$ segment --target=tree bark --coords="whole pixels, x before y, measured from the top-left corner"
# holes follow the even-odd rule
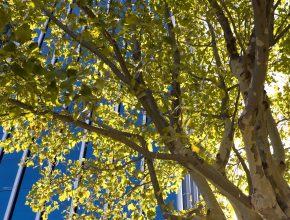
[[[231,133],[232,123],[230,119],[231,118],[226,118],[224,122],[225,123],[224,128],[224,132],[219,149],[219,151],[216,157],[216,167],[219,172],[221,172],[221,174],[225,176],[225,168],[229,158],[231,149],[233,144],[233,141]]]
[[[266,12],[266,7],[269,2],[262,0],[257,1],[252,1],[254,14],[255,36],[255,59],[253,72],[249,87],[245,98],[246,102],[243,113],[240,118],[239,125],[244,141],[251,174],[254,191],[251,197],[251,201],[255,209],[261,214],[264,219],[287,219],[286,215],[279,205],[277,200],[275,191],[269,179],[267,174],[268,166],[272,165],[271,160],[271,155],[268,154],[267,140],[268,136],[266,126],[265,109],[262,103],[264,96],[264,86],[267,70],[269,47],[268,28]]]
[[[283,144],[281,140],[279,132],[277,128],[277,126],[272,114],[270,107],[269,107],[267,111],[267,125],[269,136],[273,150],[273,154],[275,162],[277,166],[282,174],[285,170],[286,166],[285,161],[285,154]]]

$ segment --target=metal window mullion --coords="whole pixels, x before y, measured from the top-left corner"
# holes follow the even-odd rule
[[[116,111],[119,115],[121,112],[121,103],[119,104],[118,102],[116,105],[115,103],[114,111]],[[103,211],[105,212],[108,208],[108,203],[106,202],[103,207]],[[106,192],[108,195],[110,191],[107,189]],[[107,217],[106,214],[103,218],[104,219],[108,218]]]
[[[140,164],[140,171],[143,172],[145,171],[145,160],[146,159],[142,158]],[[146,111],[143,111],[142,118],[142,125],[146,125],[147,120]],[[142,205],[140,203],[139,206],[139,216],[141,216],[143,211],[142,209]],[[143,184],[144,181],[143,180],[139,183],[142,184]],[[144,185],[144,189],[145,191],[145,187]]]
[[[196,201],[197,203],[198,199],[198,189],[195,183],[192,178],[191,176],[191,189],[192,201],[192,205],[193,207]]]
[[[56,160],[55,159],[53,163],[50,163],[49,161],[49,165],[50,175],[51,175],[55,168],[56,164]],[[40,211],[36,213],[36,215],[35,220],[42,220],[42,215],[44,214],[44,210],[42,211]],[[44,204],[44,209],[46,205],[47,204]]]
[[[49,18],[45,21],[44,26],[44,31],[45,29],[44,33],[42,30],[40,33],[37,43],[38,43],[38,47],[41,49],[42,46],[45,38],[46,33],[48,29],[50,21],[50,18]]]
[[[181,185],[179,188],[177,195],[177,207],[178,211],[184,210],[183,203],[183,191],[182,182]]]
[[[1,162],[4,154],[4,150],[3,147],[0,147],[0,164]],[[2,136],[1,141],[5,141],[7,137],[8,133],[9,132],[3,131],[3,135]]]
[[[79,155],[79,160],[81,167],[83,163],[83,159],[86,158],[87,148],[88,142],[86,140],[86,136],[84,136],[82,142]],[[74,206],[73,199],[71,199],[71,202],[69,215],[69,219],[71,219],[73,218],[73,214],[77,212],[77,206]],[[74,185],[74,189],[77,189],[79,185],[81,178],[79,175],[75,180]],[[92,122],[91,121],[92,112],[90,112],[90,113],[87,120],[86,121],[87,124],[91,125]],[[84,130],[84,132],[87,132],[87,130]]]
[[[184,178],[184,180],[182,182],[182,187],[183,203],[183,209],[187,209],[191,207],[190,202],[190,175],[187,174]]]
[[[49,24],[51,20],[49,17],[45,22],[44,25],[44,31],[45,32],[41,31],[39,37],[38,36],[38,41],[37,41],[39,49],[41,49],[46,35],[47,31],[49,27]],[[54,9],[56,6],[56,2],[53,6]],[[52,14],[54,13],[53,11]]]
[[[106,14],[109,14],[111,6],[111,1],[113,0],[108,0],[107,5],[107,9]]]
[[[191,190],[190,177],[189,173],[187,176],[186,174],[186,205],[187,209],[190,208],[191,208],[191,200],[190,202]]]
[[[4,153],[4,151],[2,147],[0,147],[0,163],[1,163]]]
[[[24,164],[26,160],[29,156],[30,155],[30,151],[27,149],[23,151],[23,154],[21,159],[21,163],[22,163],[19,167],[17,173],[12,189],[9,200],[4,217],[4,220],[11,220],[14,211],[18,196],[19,192],[23,179],[26,168],[26,165]]]

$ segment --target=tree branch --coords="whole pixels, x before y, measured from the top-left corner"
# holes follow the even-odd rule
[[[273,0],[269,0],[267,3],[266,10],[266,14],[268,22],[268,34],[269,32],[268,36],[270,44],[271,47],[271,42],[273,42],[274,34],[274,19],[275,21],[274,14],[274,9]]]
[[[155,170],[152,159],[148,159],[147,157],[146,162],[147,160],[148,169],[150,176],[154,192],[155,197],[157,201],[157,203],[159,207],[160,208],[164,219],[170,219],[174,220],[185,219],[185,218],[177,216],[170,214],[170,213],[167,208],[163,198],[162,195],[162,191],[159,185]]]
[[[241,39],[240,35],[237,30],[236,25],[235,25],[233,17],[231,15],[230,10],[229,12],[228,8],[225,3],[224,0],[219,0],[219,1],[224,9],[232,24],[233,30],[240,46],[242,51],[243,51],[243,55],[244,54],[246,53],[245,48]]]
[[[180,53],[173,28],[174,28],[173,23],[171,19],[170,13],[170,9],[167,3],[165,1],[164,10],[165,18],[167,29],[168,34],[170,39],[173,56],[172,57],[173,67],[171,71],[172,84],[172,88],[171,95],[173,96],[172,105],[172,111],[171,124],[176,127],[176,132],[180,132],[182,128],[181,127],[179,121],[181,110],[180,104],[181,102],[181,94],[180,83],[178,82],[178,78],[180,70],[180,66],[181,60]]]
[[[221,119],[221,115],[217,115],[211,114],[201,113],[200,115],[204,117],[208,117],[217,119]]]
[[[220,112],[221,117],[224,121],[224,132],[216,158],[216,164],[217,170],[222,173],[221,174],[225,175],[225,168],[228,162],[232,145],[233,143],[233,139],[231,135],[231,120],[229,119],[228,112],[228,106],[229,96],[227,88],[224,79],[224,77],[218,72],[220,87],[223,91],[224,93],[224,97],[222,98],[221,107],[221,114]],[[210,22],[208,20],[207,22],[212,39],[212,47],[217,66],[219,71],[222,67],[221,59],[219,54],[215,36],[214,29]]]
[[[266,114],[267,120],[267,127],[269,135],[269,136],[273,150],[273,154],[276,164],[277,162],[277,168],[278,166],[282,174],[286,167],[285,160],[285,154],[283,145],[279,132],[277,128],[277,125],[274,118],[273,117],[270,107],[267,110]]]
[[[234,89],[235,88],[239,87],[239,84],[236,84],[232,86],[227,88],[227,91],[230,91]]]
[[[248,110],[250,108],[253,110],[258,104],[262,102],[263,95],[264,89],[264,84],[267,72],[267,66],[268,62],[267,62],[269,54],[269,43],[268,32],[264,31],[269,28],[268,27],[266,16],[266,7],[259,6],[258,2],[254,1],[253,0],[254,16],[254,22],[255,28],[256,42],[255,53],[260,55],[255,57],[255,61],[254,70],[250,87],[248,92],[247,105]]]
[[[205,77],[201,77],[195,74],[194,74],[190,71],[186,72],[192,77],[198,80],[205,81],[206,81],[210,82],[218,87],[219,87],[218,83],[213,79]]]
[[[99,121],[95,121],[94,123],[101,127],[105,129],[119,134],[120,135],[122,135],[128,137],[134,138],[134,137],[138,139],[140,142],[141,146],[146,146],[147,144],[145,140],[141,135],[127,132],[117,130]]]
[[[165,220],[168,213],[165,202],[164,201],[162,196],[162,192],[160,188],[156,174],[153,163],[154,162],[150,159],[146,159],[148,167],[148,169],[152,183],[153,188],[154,190],[154,194],[156,198],[158,205],[160,208],[162,212],[164,218]]]
[[[208,0],[208,1],[211,6],[215,11],[216,16],[224,32],[224,35],[226,42],[228,52],[231,59],[235,59],[239,57],[236,46],[236,41],[235,37],[234,37],[231,29],[228,20],[219,4],[218,4],[216,0]]]
[[[137,162],[144,158],[145,157],[141,156],[136,159],[132,160],[131,160],[121,165],[117,166],[116,165],[115,163],[109,164],[105,164],[106,168],[99,168],[97,165],[93,164],[95,163],[91,164],[86,163],[83,165],[85,169],[90,168],[91,168],[95,171],[115,171],[124,169],[125,167],[133,163],[135,164]],[[108,167],[113,166],[113,168],[110,168]]]
[[[238,150],[236,149],[234,143],[232,147],[234,152],[236,156],[240,162],[246,175],[249,189],[249,194],[250,196],[253,192],[253,188],[251,178],[250,172],[244,160]]]
[[[282,0],[278,0],[275,4],[274,3],[273,10],[277,10],[275,9],[280,5],[281,1]]]
[[[37,115],[41,115],[50,114],[56,119],[66,123],[70,123],[87,130],[88,131],[94,132],[101,135],[112,139],[113,140],[118,141],[128,146],[132,149],[143,154],[145,156],[149,158],[153,158],[167,160],[178,160],[175,155],[159,153],[153,153],[142,147],[141,147],[134,142],[126,138],[126,137],[131,136],[136,136],[135,134],[131,134],[126,132],[119,131],[112,128],[108,129],[105,129],[93,126],[79,120],[75,120],[72,116],[58,113],[50,111],[38,111],[32,106],[19,101],[14,99],[9,99],[8,101],[15,106],[28,110]]]
[[[240,89],[238,86],[238,94],[236,98],[234,111],[233,114],[231,124],[231,130],[230,135],[233,140],[234,134],[235,126],[234,128],[235,123],[235,119],[237,114],[239,101],[240,97]]]
[[[284,37],[287,32],[288,32],[290,28],[290,24],[288,24],[280,33],[275,35],[273,42],[271,45],[272,46],[276,44],[280,39]]]

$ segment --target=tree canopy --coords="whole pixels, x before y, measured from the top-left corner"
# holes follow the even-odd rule
[[[289,2],[284,0],[254,0],[250,1],[200,0],[168,1],[150,0],[102,1],[82,0],[68,1],[42,0],[3,0],[0,4],[1,47],[0,52],[0,75],[1,125],[13,136],[1,144],[7,153],[29,149],[32,156],[26,161],[26,165],[40,168],[41,177],[34,185],[27,198],[27,202],[35,212],[44,211],[44,218],[69,201],[82,210],[81,214],[74,213],[74,218],[153,219],[158,204],[165,219],[231,219],[235,216],[239,219],[290,219],[289,160],[290,81],[289,72],[290,41],[289,28]],[[166,197],[172,192],[176,192],[183,176],[187,173],[191,175],[200,190],[202,199],[195,208],[179,212],[170,203],[166,203]],[[69,160],[67,156],[82,139],[90,143],[94,154],[81,162]],[[145,161],[145,170],[140,169],[140,161]],[[142,114],[147,116],[146,122],[142,123]],[[74,182],[79,179],[79,186],[75,189]],[[123,110],[116,112],[116,105]]]

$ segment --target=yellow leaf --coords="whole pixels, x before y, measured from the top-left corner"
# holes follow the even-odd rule
[[[128,205],[128,210],[132,210],[131,211],[135,210],[135,205],[131,203],[131,204]]]
[[[29,2],[27,3],[28,7],[29,7],[33,9],[35,8],[35,4],[33,2]]]
[[[59,200],[62,201],[63,201],[67,198],[67,194],[66,193],[62,193],[59,197]]]
[[[200,152],[200,148],[193,144],[191,144],[191,150],[194,152],[199,153]]]

